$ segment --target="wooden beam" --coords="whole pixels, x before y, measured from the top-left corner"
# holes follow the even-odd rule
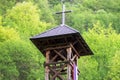
[[[45,80],[49,80],[49,69],[47,65],[45,68]],[[46,63],[49,63],[49,57],[50,51],[46,51]]]
[[[70,42],[70,45],[77,55],[79,58],[80,55],[79,54],[72,44]]]
[[[69,64],[67,64],[67,80],[72,80],[71,77],[71,65]],[[66,52],[67,50],[67,60],[70,60],[71,58],[72,51],[71,47],[69,48],[67,48]]]
[[[65,63],[69,63],[71,62],[67,60],[65,61],[57,62],[53,62],[45,63],[45,66],[57,64]]]
[[[57,74],[59,75],[54,76],[57,77],[62,80],[64,80],[64,79],[61,75]],[[54,72],[55,75],[57,72],[57,71],[51,68],[49,69],[53,72]],[[53,80],[54,80],[54,79],[53,78]]]
[[[50,50],[59,49],[71,47],[68,45],[66,46],[62,46],[52,47],[44,49],[46,52],[46,50]]]
[[[66,63],[65,66],[64,64],[58,72],[56,72],[56,73],[52,78],[51,80],[54,80],[55,77],[68,65]]]
[[[74,61],[77,56],[78,55],[74,55],[71,60],[72,61]]]
[[[59,56],[57,54],[49,61],[52,62]]]
[[[79,38],[77,38],[78,42],[80,43],[82,47],[85,51],[86,52],[87,52],[85,48],[81,42]]]
[[[47,50],[47,48],[50,48],[51,47],[51,48],[53,47],[54,48],[59,46],[65,46],[65,45],[69,45],[67,43],[52,44],[52,45],[49,45],[44,47],[44,50]],[[49,49],[48,49],[49,50]],[[50,50],[51,50],[51,49]]]
[[[76,65],[77,67],[78,66],[78,55],[76,58],[76,63],[75,61]],[[79,73],[78,70],[79,72],[78,67],[77,68],[77,75],[76,80],[78,80],[78,75]]]
[[[72,43],[74,45],[79,42],[77,41],[76,41]]]
[[[49,61],[52,62],[59,56],[57,54]],[[60,50],[59,53],[60,53],[64,50]]]
[[[40,39],[41,41],[46,41],[46,40],[53,40],[53,39],[62,39],[62,38],[65,38],[65,35],[61,36],[50,37],[46,39],[46,38],[42,38]],[[74,37],[72,35],[67,35],[67,37]],[[39,40],[39,39],[38,40]]]
[[[59,55],[59,56],[65,60],[67,59],[56,50],[52,50]]]
[[[71,47],[70,47],[66,49],[67,53],[67,60],[70,60],[71,58],[72,51]]]

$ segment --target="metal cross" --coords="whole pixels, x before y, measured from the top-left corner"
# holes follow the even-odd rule
[[[58,12],[55,14],[62,14],[62,25],[65,25],[65,13],[73,12],[71,11],[65,11],[65,6],[63,1],[62,3],[62,12]]]

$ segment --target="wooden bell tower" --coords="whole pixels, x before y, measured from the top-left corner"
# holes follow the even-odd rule
[[[71,11],[65,11],[65,7],[63,4],[63,11],[56,14],[62,13],[62,24],[58,26],[43,33],[37,35],[31,38],[30,39],[41,52],[44,56],[45,56],[46,60],[44,64],[45,70],[45,80],[78,80],[78,75],[80,72],[77,67],[78,63],[78,59],[81,57],[79,56],[92,55],[94,54],[92,52],[78,31],[66,25],[65,24],[65,13],[70,12]]]

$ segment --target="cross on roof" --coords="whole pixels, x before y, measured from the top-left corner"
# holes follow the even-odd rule
[[[65,13],[73,12],[71,11],[65,11],[65,8],[64,1],[62,1],[62,12],[58,12],[55,14],[62,14],[62,25],[65,25]]]

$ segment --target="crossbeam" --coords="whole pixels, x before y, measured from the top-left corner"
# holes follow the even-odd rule
[[[64,80],[64,78],[60,75],[56,75],[54,78],[53,76],[53,80],[55,77],[57,77],[62,80]],[[51,68],[48,68],[53,72],[55,73],[53,74],[57,74],[57,71]]]
[[[67,44],[69,45],[63,46],[58,46],[47,48],[45,49],[46,55],[46,63],[45,61],[44,66],[46,69],[46,79],[44,80],[67,80],[65,79],[69,80],[73,80],[74,76],[75,77],[74,73],[79,74],[79,72],[77,69],[77,73],[74,71],[73,70],[75,69],[74,64],[77,66],[77,58],[80,57],[79,53],[77,51],[74,46],[77,42],[78,44],[78,41],[76,41],[72,43]],[[52,54],[54,55],[49,55]],[[59,58],[61,59],[58,59]]]
[[[64,65],[63,65],[59,71],[55,73],[55,74],[52,78],[52,80],[57,76],[58,76],[58,74],[68,65],[66,64]]]
[[[77,55],[79,58],[80,55],[79,54],[72,44],[70,44],[70,45]]]
[[[49,61],[52,62],[59,56],[57,54]],[[64,50],[60,50],[59,53],[60,53]]]
[[[66,58],[60,53],[56,50],[53,51],[58,54],[62,59],[66,60]]]
[[[71,47],[68,45],[66,46],[62,46],[52,47],[44,49],[46,52],[46,50],[50,50],[59,49]]]
[[[45,63],[44,65],[46,66],[55,64],[66,63],[70,63],[70,61],[66,60],[68,61],[57,62],[53,62]]]

